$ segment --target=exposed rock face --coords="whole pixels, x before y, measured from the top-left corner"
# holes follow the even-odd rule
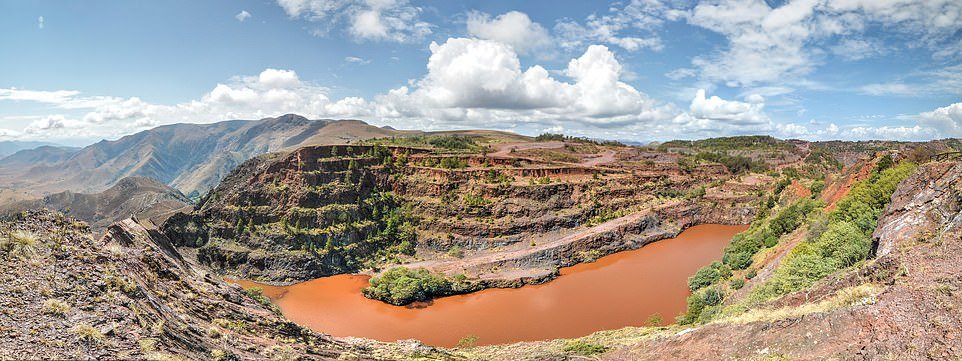
[[[929,164],[905,180],[893,196],[885,215],[880,220],[877,228],[873,235],[877,257],[883,257],[893,252],[899,241],[918,239],[943,239],[947,235],[958,234],[962,221],[960,210],[960,205],[962,194],[962,164],[955,162],[942,162]]]
[[[0,308],[0,358],[61,359],[139,359],[175,356],[192,359],[336,358],[345,353],[367,359],[364,351],[285,321],[240,289],[192,267],[162,235],[148,230],[130,219],[113,225],[101,240],[88,237],[86,225],[56,213],[43,211],[26,213],[13,222],[0,224],[1,256]]]
[[[288,282],[397,264],[429,268],[450,274],[462,272],[487,286],[513,286],[546,280],[557,273],[557,269],[676,235],[689,226],[701,223],[746,224],[753,219],[758,200],[774,182],[765,175],[734,177],[722,164],[704,164],[685,171],[675,163],[617,163],[618,151],[634,153],[632,148],[592,149],[602,154],[580,163],[546,161],[519,151],[517,157],[506,151],[491,155],[440,152],[417,148],[344,145],[305,147],[291,152],[264,155],[238,166],[192,213],[173,216],[162,228],[178,246],[198,247],[198,261],[231,276],[267,281]],[[463,258],[447,255],[452,249],[464,251]],[[604,166],[594,165],[599,157],[611,158]],[[415,246],[420,263],[408,258]],[[701,194],[692,191],[707,187]]]

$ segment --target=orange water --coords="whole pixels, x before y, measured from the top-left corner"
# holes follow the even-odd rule
[[[546,284],[525,286],[517,289],[489,289],[469,294],[440,298],[422,307],[398,307],[363,297],[360,290],[368,284],[368,276],[344,275],[321,278],[284,287],[263,285],[248,281],[238,281],[244,287],[261,287],[266,295],[276,303],[288,319],[317,331],[338,336],[355,336],[387,341],[413,338],[436,346],[453,346],[466,335],[476,335],[478,345],[585,336],[593,331],[643,325],[654,314],[660,315],[666,325],[686,309],[687,278],[699,268],[720,259],[724,248],[735,234],[744,230],[747,226],[700,225],[688,229],[675,238],[655,242],[637,250],[622,252],[601,258],[595,262],[563,268],[560,277]]]

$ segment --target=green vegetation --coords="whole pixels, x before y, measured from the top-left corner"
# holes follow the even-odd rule
[[[716,263],[701,269],[689,279],[689,286],[695,292],[688,298],[688,311],[677,319],[680,324],[710,321],[723,313],[728,314],[742,312],[752,305],[808,287],[826,276],[862,262],[870,256],[872,242],[871,235],[884,208],[898,184],[914,171],[915,165],[911,163],[897,164],[881,159],[869,178],[856,184],[831,213],[814,212],[822,207],[819,201],[803,199],[781,209],[771,217],[761,217],[746,231],[735,236],[725,251],[722,261],[734,271],[725,275],[725,270]],[[752,279],[758,273],[754,268],[739,272],[752,265],[754,255],[763,248],[775,246],[779,238],[808,223],[807,237],[786,255],[768,281],[751,289],[743,302],[724,309],[720,306],[725,296],[725,289],[736,290],[745,286],[745,279]]]
[[[747,149],[762,150],[792,150],[796,147],[790,143],[780,140],[770,136],[737,136],[733,137],[723,137],[706,139],[693,141],[681,140],[675,140],[663,143],[659,145],[658,150],[665,151],[671,148],[689,148],[708,151],[722,151]]]
[[[458,349],[459,348],[469,348],[474,347],[479,337],[475,335],[466,335],[466,336],[459,340],[457,344]]]
[[[741,270],[747,268],[752,262],[752,257],[762,248],[774,246],[778,241],[779,237],[792,231],[801,225],[807,215],[820,206],[818,202],[810,199],[804,199],[784,208],[775,215],[770,221],[762,220],[753,225],[750,229],[735,236],[725,249],[723,257],[723,262],[734,270]]]
[[[695,274],[688,279],[688,283],[690,291],[696,291],[701,288],[708,286],[715,283],[722,278],[726,279],[731,276],[732,272],[729,266],[717,261],[716,261],[711,264],[698,270]]]
[[[626,146],[622,143],[617,141],[603,140],[596,140],[583,137],[576,137],[553,133],[544,133],[534,138],[537,142],[560,141],[565,141],[589,144],[598,145],[620,146],[621,147]]]
[[[245,290],[246,294],[257,302],[259,303],[276,314],[281,315],[279,308],[271,302],[269,298],[263,294],[263,290],[258,287],[253,287]]]
[[[888,162],[880,161],[870,178],[857,184],[838,204],[837,208],[827,216],[827,222],[818,227],[813,226],[808,239],[790,252],[784,259],[769,281],[753,290],[750,298],[757,301],[765,300],[807,287],[831,273],[851,266],[869,257],[872,243],[871,234],[874,230],[884,207],[889,201],[898,184],[914,171],[915,165],[907,162],[897,166]]]
[[[607,346],[596,344],[581,340],[571,340],[565,344],[562,350],[567,353],[573,353],[585,356],[589,356],[606,352],[609,348]]]
[[[458,275],[452,278],[448,278],[425,269],[411,269],[403,267],[396,267],[370,279],[370,286],[363,290],[364,295],[369,298],[381,300],[396,305],[403,305],[417,301],[426,301],[436,297],[466,292],[474,290],[475,285],[469,282],[464,275]]]
[[[467,163],[457,158],[446,157],[441,159],[438,165],[439,167],[447,169],[458,169],[467,167]]]
[[[476,143],[477,137],[460,135],[415,135],[413,136],[408,136],[381,138],[367,140],[362,142],[365,144],[373,144],[414,147],[430,147],[447,150],[481,150],[483,147]]]
[[[723,164],[728,170],[734,174],[739,174],[751,171],[752,172],[764,172],[768,170],[768,165],[760,161],[755,161],[748,157],[737,155],[730,155],[720,152],[701,152],[695,155],[696,159],[710,162]]]

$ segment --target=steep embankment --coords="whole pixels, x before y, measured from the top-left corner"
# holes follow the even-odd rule
[[[734,175],[725,165],[703,162],[680,166],[676,154],[648,153],[636,148],[579,141],[566,142],[493,144],[498,151],[490,153],[480,139],[460,136],[433,136],[422,139],[395,139],[398,143],[420,145],[416,147],[352,145],[304,147],[292,152],[267,155],[238,166],[192,213],[172,217],[162,228],[178,245],[198,248],[198,261],[231,276],[277,282],[290,282],[339,273],[368,270],[374,273],[394,265],[427,268],[451,277],[463,277],[483,287],[503,287],[543,281],[557,275],[557,269],[675,235],[688,226],[701,223],[747,224],[754,216],[756,205],[772,186],[773,177],[761,174]]]
[[[267,303],[262,304],[239,288],[209,276],[188,264],[162,235],[148,231],[131,220],[112,225],[102,240],[91,239],[85,224],[55,213],[43,211],[25,213],[13,221],[0,223],[0,296],[0,358],[31,359],[175,359],[292,359],[302,357],[310,359],[336,358],[343,354],[365,359],[368,352],[302,328],[275,315]]]
[[[580,359],[580,353],[607,360],[642,360],[675,359],[706,360],[735,359],[956,359],[962,354],[962,319],[957,307],[962,301],[962,237],[962,162],[938,162],[924,165],[898,186],[881,216],[873,234],[874,259],[831,275],[807,288],[750,308],[736,315],[726,316],[698,327],[636,328],[600,332],[578,340],[565,340],[486,347],[463,351],[468,357],[484,360],[509,359]]]
[[[152,179],[141,177],[129,177],[120,180],[112,187],[100,193],[88,194],[65,192],[48,195],[40,199],[20,202],[0,207],[0,213],[15,213],[28,210],[45,208],[66,213],[73,217],[88,223],[96,231],[102,231],[112,223],[134,216],[144,221],[160,225],[170,216],[179,211],[186,211],[190,209],[190,200],[178,191]]]

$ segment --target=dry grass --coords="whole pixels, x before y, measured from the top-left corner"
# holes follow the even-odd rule
[[[56,299],[47,299],[43,304],[43,313],[46,314],[61,316],[65,316],[70,310],[70,306],[66,302]]]
[[[31,259],[37,255],[38,241],[35,235],[26,231],[14,231],[5,236],[7,237],[0,238],[0,250],[6,253],[8,258]]]
[[[105,337],[99,330],[92,326],[85,324],[78,324],[71,329],[72,332],[77,335],[83,340],[90,343],[99,344],[103,343],[105,341]]]
[[[769,322],[786,319],[796,318],[810,314],[830,311],[847,307],[877,303],[877,295],[881,293],[884,287],[869,283],[839,290],[835,295],[828,299],[818,302],[805,304],[795,307],[785,307],[772,310],[768,309],[752,309],[742,314],[717,320],[716,323],[728,323],[745,324],[755,322]]]

